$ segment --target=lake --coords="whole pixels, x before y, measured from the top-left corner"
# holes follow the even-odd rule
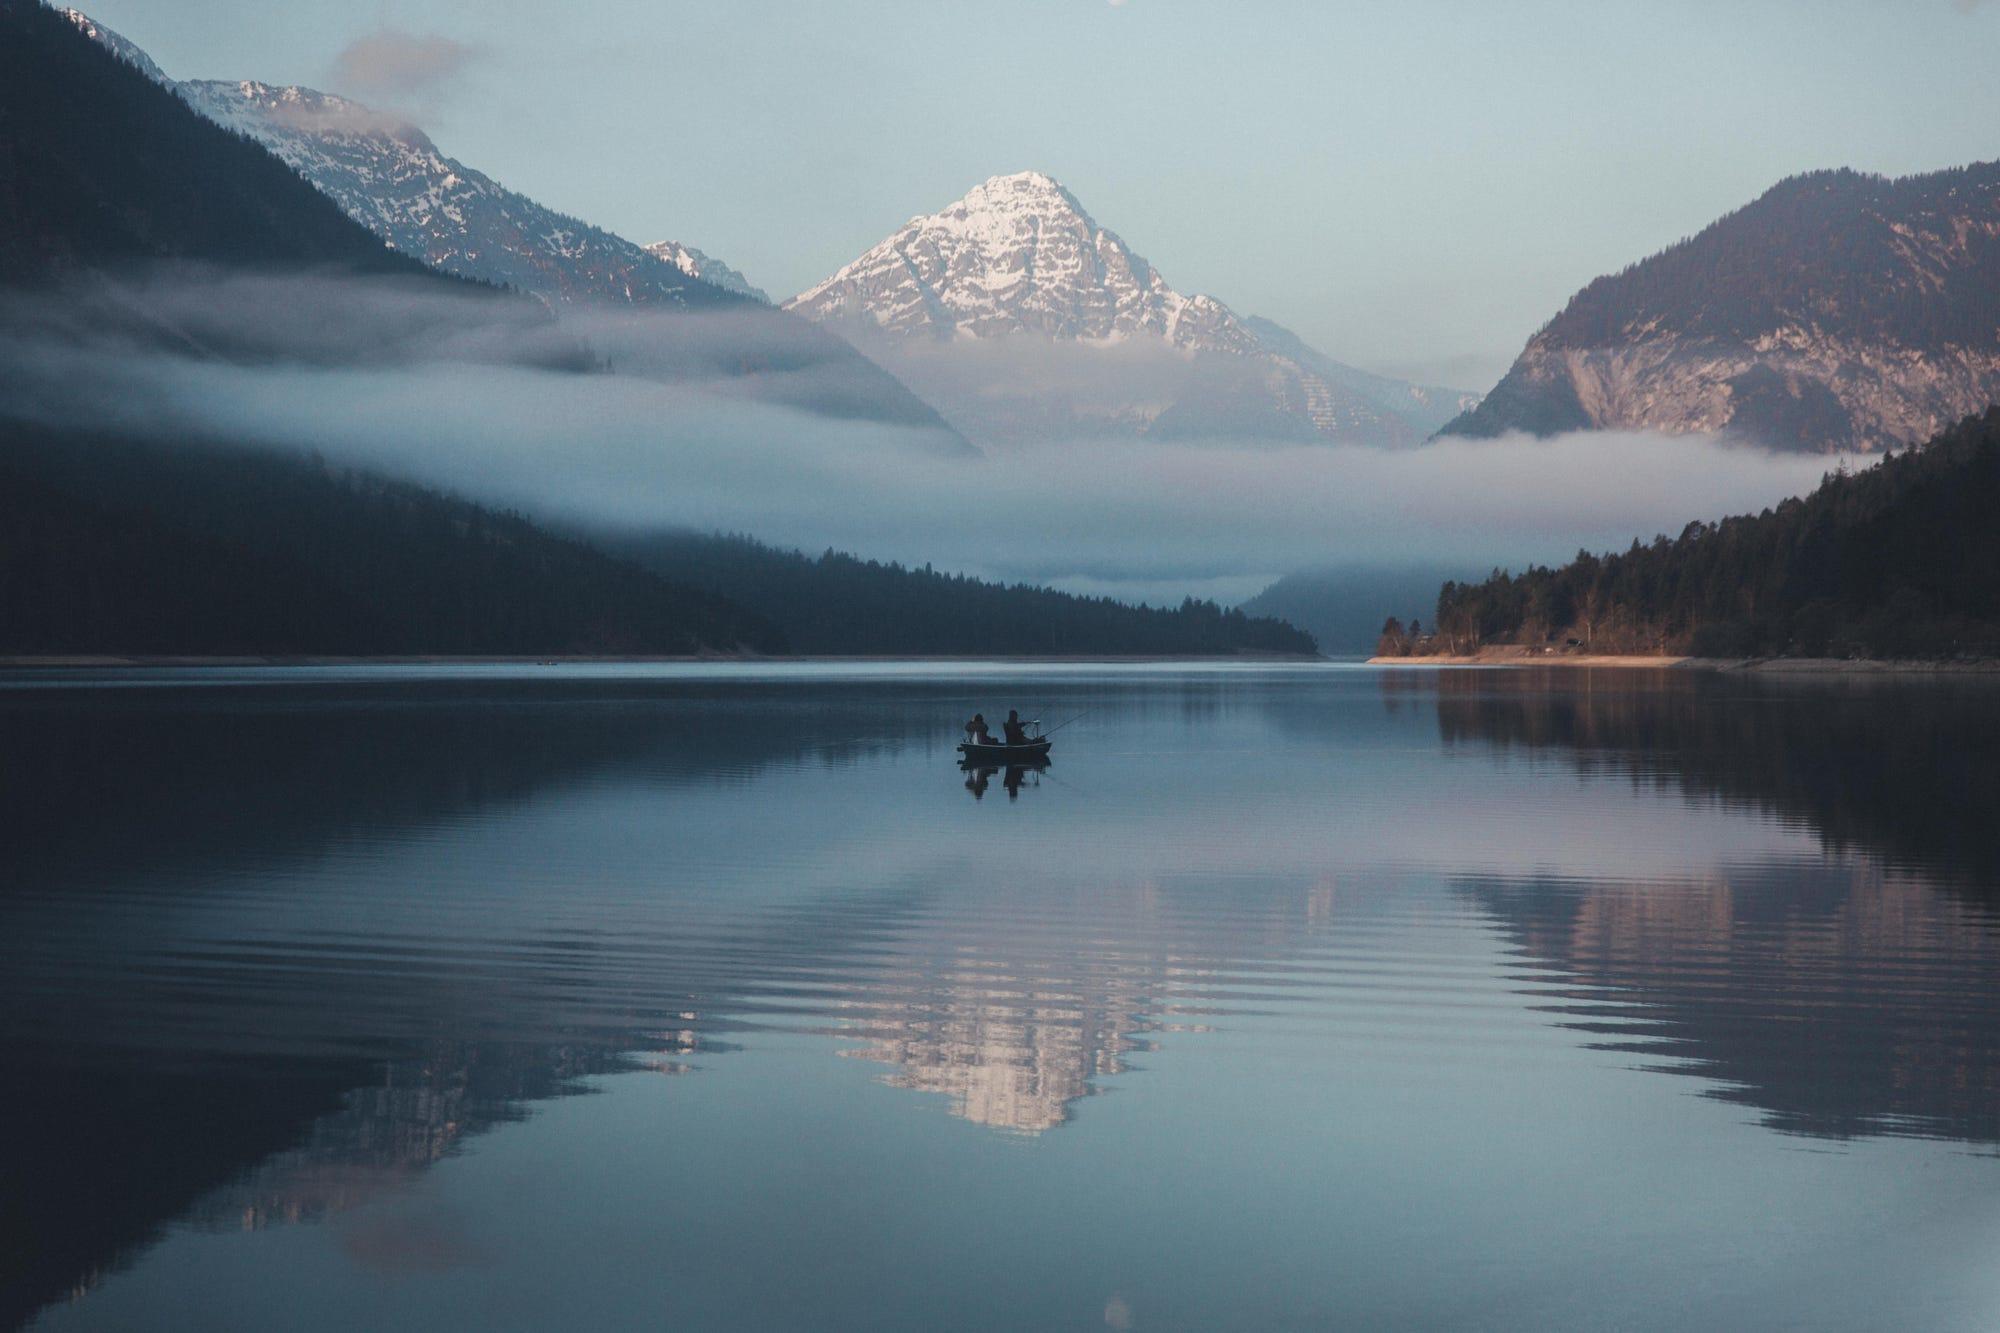
[[[1796,680],[1670,672],[1381,671],[1361,666],[855,665],[186,669],[0,674],[0,1043],[7,1064],[0,1319],[47,1329],[554,1329],[1996,1328],[2000,1312],[2000,689],[1980,681]],[[1046,772],[961,772],[953,748],[965,717],[1012,708],[1061,728]]]

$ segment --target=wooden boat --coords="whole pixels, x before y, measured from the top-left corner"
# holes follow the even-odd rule
[[[956,747],[966,762],[987,765],[1006,766],[1035,764],[1046,761],[1053,742],[1048,738],[1043,736],[1019,745],[999,743],[962,742]]]

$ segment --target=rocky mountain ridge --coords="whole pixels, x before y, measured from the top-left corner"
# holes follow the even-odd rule
[[[832,333],[774,310],[735,270],[678,241],[657,242],[650,248],[555,211],[444,154],[422,130],[400,118],[333,94],[254,81],[173,80],[134,44],[73,9],[62,11],[79,29],[211,121],[259,143],[395,251],[451,274],[530,293],[552,306],[604,306],[705,313],[702,323],[648,328],[638,355],[606,349],[619,369],[656,378],[703,380],[732,393],[838,418],[874,421],[931,432],[948,453],[976,452],[908,388]]]
[[[393,247],[451,273],[516,287],[559,302],[607,297],[640,305],[664,302],[693,309],[727,305],[736,297],[621,237],[545,207],[441,152],[422,130],[351,100],[299,86],[274,86],[255,81],[184,81],[174,86],[204,116],[261,142]]]
[[[643,246],[646,252],[672,265],[685,274],[739,295],[746,296],[766,304],[771,304],[771,299],[765,291],[749,283],[742,273],[725,263],[692,246],[674,240],[662,240]]]
[[[2000,399],[2000,206],[2000,162],[1893,180],[1844,170],[1793,177],[1684,242],[1583,288],[1528,344],[1509,372],[1480,405],[1447,426],[1448,433],[1488,437],[1509,431],[1644,430],[1668,433],[1727,432],[1769,447],[1826,452],[1908,447]]]

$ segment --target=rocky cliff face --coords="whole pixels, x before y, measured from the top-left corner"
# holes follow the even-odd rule
[[[793,298],[784,308],[832,325],[934,402],[972,438],[996,444],[1053,436],[1132,435],[1400,445],[1420,442],[1470,400],[1451,391],[1430,390],[1365,374],[1325,357],[1276,324],[1242,318],[1215,297],[1182,294],[1118,235],[1098,224],[1070,191],[1045,173],[1025,172],[991,178],[945,209],[912,220],[824,281]]]
[[[2000,397],[2000,166],[1982,165],[1893,181],[1840,170],[1794,178],[1671,249],[1586,287],[1527,346],[1513,367],[1481,404],[1445,428],[1465,435],[1605,429],[1730,433],[1770,447],[1819,451],[1872,450],[1916,444]]]
[[[446,155],[419,129],[347,99],[296,86],[279,87],[258,82],[187,81],[176,85],[182,97],[206,117],[258,140],[393,247],[460,276],[513,286],[556,301],[608,298],[642,305],[662,303],[692,308],[728,305],[738,298],[625,239],[548,208]]]

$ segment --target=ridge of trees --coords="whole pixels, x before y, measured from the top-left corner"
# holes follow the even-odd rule
[[[36,283],[104,266],[163,258],[251,264],[322,264],[370,274],[430,274],[421,262],[390,250],[283,162],[247,137],[203,119],[174,95],[82,33],[67,17],[35,0],[0,0],[0,283]]]
[[[1591,422],[1568,375],[1538,375],[1531,354],[1612,349],[1665,339],[1748,348],[1781,329],[1800,328],[1822,335],[1943,355],[1960,348],[1989,353],[2000,346],[1992,311],[2000,304],[2000,239],[1984,223],[2000,205],[2000,162],[1987,162],[1893,179],[1840,168],[1788,177],[1743,206],[1650,256],[1588,282],[1529,339],[1526,351],[1482,402],[1445,425],[1440,434],[1491,437],[1516,429],[1542,435],[1589,428]],[[1768,366],[1731,384],[1740,408],[1735,419],[1776,444],[1793,441],[1820,449],[1849,435],[1844,411],[1823,386],[1788,384]]]
[[[1942,659],[2000,654],[2000,544],[1991,539],[1992,515],[2000,510],[2000,407],[1964,421],[1926,444],[1859,471],[1836,470],[1810,494],[1756,514],[1689,524],[1679,533],[1602,556],[1584,552],[1562,567],[1531,566],[1517,575],[1500,569],[1483,582],[1443,584],[1431,633],[1387,623],[1380,651],[1390,655],[1470,652],[1493,644],[1603,653],[1689,653],[1701,656],[1819,656]]]
[[[1585,285],[1535,337],[1558,345],[1585,347],[1620,341],[1634,322],[1656,321],[1680,336],[1749,339],[1785,323],[1827,321],[1849,336],[1894,339],[1914,346],[1993,346],[2000,338],[1990,314],[2000,296],[2000,239],[1955,225],[1960,218],[1989,215],[2000,196],[2000,163],[1982,163],[1894,180],[1844,169],[1808,173],[1784,179],[1753,201],[1655,254]],[[1963,252],[1949,274],[1934,274],[1925,282],[1901,281],[1926,238]]]
[[[784,650],[784,637],[770,622],[713,594],[697,591],[543,530],[518,514],[499,512],[416,485],[328,465],[315,457],[247,447],[137,441],[0,422],[0,651],[11,654],[366,655],[676,654]]]
[[[1288,624],[1189,597],[1174,607],[1135,606],[1109,598],[1080,596],[1030,584],[1005,585],[921,567],[864,559],[830,549],[817,556],[770,546],[746,536],[673,533],[624,540],[607,548],[640,564],[745,606],[781,626],[794,653],[834,655],[1119,655],[1200,656],[1242,653],[1311,654],[1318,651],[1313,636]]]

